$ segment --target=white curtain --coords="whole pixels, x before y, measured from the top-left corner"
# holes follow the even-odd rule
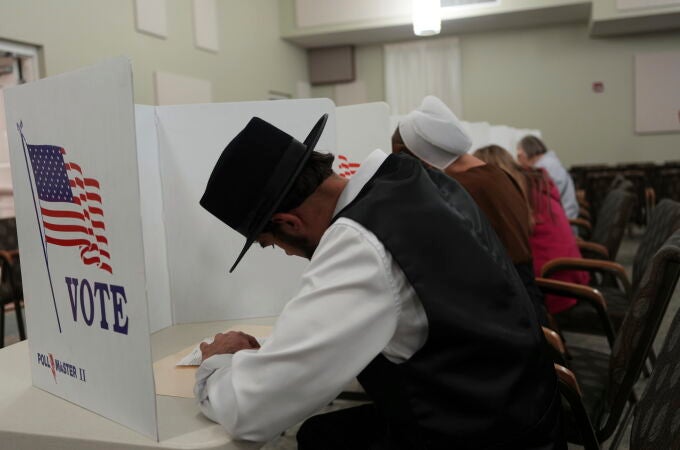
[[[459,42],[458,38],[444,38],[446,39],[427,40],[385,45],[384,49],[385,59],[385,79],[386,99],[391,108],[394,115],[406,114],[420,105],[423,98],[427,95],[435,95],[448,105],[457,116],[462,117],[461,80],[461,68]]]

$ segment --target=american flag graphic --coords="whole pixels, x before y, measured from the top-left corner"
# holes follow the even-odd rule
[[[66,247],[77,247],[84,265],[93,265],[112,274],[105,230],[104,215],[99,189],[100,185],[96,179],[85,177],[80,166],[65,160],[66,151],[61,147],[48,145],[27,145],[28,153],[35,183],[46,243]]]
[[[338,156],[340,173],[338,174],[344,178],[348,178],[355,174],[360,165],[360,163],[350,162],[346,156],[339,154]]]

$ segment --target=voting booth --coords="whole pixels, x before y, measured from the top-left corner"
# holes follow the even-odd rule
[[[152,364],[151,333],[179,324],[276,316],[294,293],[307,261],[286,256],[280,250],[253,248],[233,274],[226,274],[245,240],[198,205],[213,166],[227,143],[255,116],[265,119],[301,141],[322,114],[330,114],[316,151],[335,153],[335,171],[350,178],[367,155],[378,147],[390,151],[389,109],[384,102],[338,108],[328,99],[291,100],[166,106],[134,106],[131,65],[126,58],[116,58],[98,65],[6,90],[5,104],[29,334],[28,347],[32,385],[158,441],[157,399]]]
[[[136,148],[131,70],[126,60],[115,60],[105,64],[7,90],[5,103],[19,243],[21,255],[33,385],[114,420],[157,440],[156,409],[151,357]]]

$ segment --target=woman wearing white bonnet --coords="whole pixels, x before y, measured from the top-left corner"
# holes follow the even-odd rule
[[[533,302],[542,323],[546,323],[542,292],[535,286],[529,237],[531,229],[530,220],[531,215],[524,200],[520,189],[508,174],[498,167],[490,165],[467,153],[472,145],[471,140],[464,130],[461,122],[441,100],[434,96],[426,96],[420,106],[402,119],[392,138],[393,153],[408,153],[416,157],[426,164],[442,171],[457,181],[464,187],[487,218],[507,250]]]
[[[427,96],[423,100],[419,108],[412,111],[400,121],[398,129],[404,144],[416,156],[430,165],[443,171],[461,156],[466,155],[472,144],[471,140],[463,130],[462,124],[449,108],[439,99],[433,96]]]

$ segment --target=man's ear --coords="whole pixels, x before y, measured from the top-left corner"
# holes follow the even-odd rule
[[[303,222],[300,217],[296,214],[291,212],[284,212],[280,213],[277,213],[272,216],[271,221],[279,226],[280,229],[285,233],[291,235],[297,235],[303,233]]]

